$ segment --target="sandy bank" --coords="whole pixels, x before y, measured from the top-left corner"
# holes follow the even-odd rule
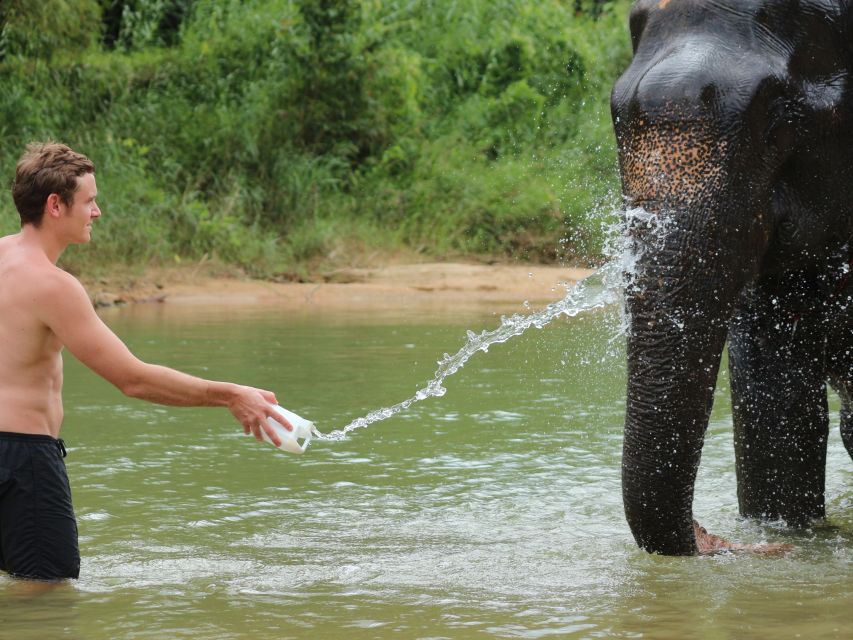
[[[82,278],[96,306],[136,302],[175,305],[253,305],[274,304],[303,307],[330,308],[340,307],[393,308],[416,306],[488,304],[497,307],[516,307],[526,302],[538,305],[565,297],[566,288],[589,274],[590,270],[538,265],[493,265],[450,263],[393,264],[374,268],[342,269],[322,276],[318,282],[276,282],[210,275],[191,269],[150,271],[141,276],[91,279]]]

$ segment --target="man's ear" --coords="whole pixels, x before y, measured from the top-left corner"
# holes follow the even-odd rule
[[[47,197],[45,204],[45,213],[56,218],[60,217],[63,203],[59,195],[60,194],[52,193]]]

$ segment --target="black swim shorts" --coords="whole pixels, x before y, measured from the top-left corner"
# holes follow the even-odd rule
[[[80,565],[76,519],[73,511],[69,483],[64,462],[65,450],[63,442],[50,436],[0,432],[0,568],[13,576],[32,579],[53,580],[78,577]]]

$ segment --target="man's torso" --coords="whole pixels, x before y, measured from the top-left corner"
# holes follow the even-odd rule
[[[0,431],[51,435],[58,438],[63,416],[61,395],[62,371],[61,345],[52,331],[40,320],[34,292],[39,283],[38,278],[48,270],[57,268],[18,247],[17,236],[0,237],[0,353]]]

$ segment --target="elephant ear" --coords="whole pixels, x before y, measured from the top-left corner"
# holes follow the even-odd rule
[[[631,11],[629,22],[633,52],[636,53],[648,20],[649,10],[648,6],[650,2],[638,2]]]
[[[807,82],[818,82],[838,77],[850,69],[850,24],[851,2],[829,2],[813,0],[803,0],[798,3],[774,3],[780,10],[767,12],[768,27],[791,46],[788,67],[792,77]],[[796,12],[790,17],[789,12]]]
[[[766,2],[754,13],[752,30],[758,42],[764,42],[764,58],[770,62],[770,75],[757,87],[750,105],[756,113],[746,121],[761,125],[760,130],[752,131],[754,142],[783,154],[793,149],[799,142],[811,140],[817,133],[832,127],[846,94],[847,79],[851,72],[853,31],[853,2],[828,3],[822,0],[800,0],[800,2]],[[773,39],[768,41],[767,34],[772,34]]]

